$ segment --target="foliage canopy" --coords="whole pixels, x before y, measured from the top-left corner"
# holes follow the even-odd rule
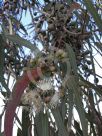
[[[19,126],[17,129],[17,136],[26,136],[30,135],[39,136],[101,136],[102,132],[102,113],[100,107],[102,99],[102,79],[101,70],[102,42],[102,6],[100,1],[83,0],[55,0],[51,1],[47,0],[42,1],[34,0],[6,0],[0,3],[0,23],[1,27],[0,40],[0,74],[1,96],[3,96],[4,107],[0,117],[0,123],[5,112],[4,127],[4,132],[0,130],[0,134],[6,136],[12,136],[12,130],[15,122],[14,117]],[[17,109],[22,109],[22,119],[18,116]],[[78,122],[74,111],[76,109],[79,116],[80,122]]]

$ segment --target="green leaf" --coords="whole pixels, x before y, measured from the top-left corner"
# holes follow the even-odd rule
[[[67,3],[70,5],[73,1],[74,0],[67,0]]]
[[[52,2],[48,3],[47,5],[45,5],[43,10],[46,12],[47,11],[50,9],[51,9],[52,5]]]
[[[68,92],[68,97],[69,103],[68,101],[69,106],[68,113],[68,127],[71,128],[72,119],[73,113],[73,107],[74,103],[73,99],[74,93],[73,95],[73,90],[69,89]]]
[[[72,68],[74,74],[77,75],[77,68],[76,61],[75,54],[71,46],[71,45],[66,44],[67,49],[70,62],[70,64]]]
[[[84,0],[86,6],[88,10],[91,14],[95,21],[100,30],[101,32],[102,30],[102,21],[99,15],[98,14],[98,13],[91,1],[92,0]]]
[[[80,127],[80,125],[75,119],[74,121],[74,126],[76,130],[76,135],[84,136],[83,135],[83,133]]]
[[[42,113],[40,113],[36,115],[34,119],[35,126],[34,127],[34,134],[35,136],[35,132],[37,136],[41,136],[42,128],[41,124],[40,115]]]
[[[4,132],[2,132],[1,134],[0,132],[0,136],[4,136]]]
[[[61,115],[63,123],[65,121],[65,117],[67,112],[66,100],[65,96],[63,99],[62,97],[61,103],[59,108]]]
[[[37,115],[36,114],[35,121],[35,131],[37,131],[37,135],[40,136],[49,136],[49,131],[48,122],[48,118],[47,114],[45,114],[41,112]]]
[[[102,96],[102,89],[97,86],[96,86],[83,78],[81,75],[79,75],[80,79],[80,85],[83,86],[87,88],[91,88],[95,90],[98,94]]]
[[[22,38],[18,35],[12,35],[6,34],[5,36],[6,38],[14,43],[18,44],[18,45],[27,47],[28,48],[36,53],[39,53],[40,52],[38,48],[30,42]]]
[[[0,33],[0,81],[2,85],[8,92],[8,94],[10,94],[10,90],[7,85],[5,81],[3,73],[4,73],[4,58],[5,60],[4,55],[4,43],[5,45],[3,38],[3,37]]]
[[[27,110],[23,110],[22,113],[22,135],[27,136],[28,136],[28,130],[30,126],[29,112]]]
[[[74,94],[74,102],[76,106],[77,111],[78,111],[81,123],[83,132],[83,135],[85,136],[89,135],[86,133],[88,132],[87,129],[88,124],[87,123],[85,116],[84,109],[81,98],[78,85],[78,80],[75,76],[71,76],[68,81],[68,85],[69,89],[73,90]]]
[[[70,75],[71,71],[71,67],[70,62],[68,58],[67,58],[63,61],[65,61],[65,65],[62,64],[61,67],[64,73],[64,77],[62,81],[62,85],[65,86],[66,83],[68,78]]]
[[[63,122],[61,115],[58,108],[54,109],[51,110],[54,116],[56,124],[57,124],[58,130],[58,136],[67,136],[68,135]]]
[[[22,136],[22,132],[20,128],[18,128],[17,132],[17,136]]]
[[[36,46],[36,45],[33,44],[27,40],[26,40],[18,35],[10,35],[6,30],[4,25],[2,25],[3,35],[3,36],[9,40],[10,41],[17,44],[22,47],[23,46],[24,46],[32,51],[34,51],[35,55],[36,55],[41,52],[40,51]]]
[[[19,21],[14,17],[10,15],[9,18],[11,19],[12,23],[17,24],[15,25],[19,25],[19,26],[27,35],[27,32],[25,28],[20,22],[21,21]]]
[[[48,118],[47,114],[42,114],[41,118],[42,124],[42,129],[43,127],[42,132],[42,136],[48,136],[49,132],[48,129],[49,131],[48,127],[49,129],[48,124]]]
[[[11,92],[6,83],[4,77],[0,79],[0,81],[2,85],[5,89],[7,92],[5,92],[5,96],[9,98],[9,97],[11,93]],[[4,92],[1,93],[4,94]]]
[[[22,126],[22,124],[20,120],[18,115],[17,114],[16,112],[15,114],[15,119],[21,128]]]
[[[2,79],[3,74],[4,62],[4,42],[1,34],[0,36],[0,79]]]

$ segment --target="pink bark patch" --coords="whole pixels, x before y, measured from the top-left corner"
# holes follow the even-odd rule
[[[4,136],[12,136],[13,124],[13,122],[15,114],[16,109],[20,102],[21,97],[24,91],[28,85],[31,81],[29,78],[28,74],[26,73],[28,72],[25,72],[20,79],[16,82],[11,95],[12,95],[10,100],[8,101],[5,114],[4,127]],[[35,81],[36,81],[40,78],[40,74],[38,73],[40,69],[38,71],[38,68],[31,70],[31,74]]]

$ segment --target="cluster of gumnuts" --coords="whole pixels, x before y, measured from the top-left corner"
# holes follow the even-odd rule
[[[52,47],[57,49],[57,51],[61,49],[64,50],[66,49],[65,43],[70,44],[73,49],[73,50],[75,53],[76,58],[76,62],[79,67],[81,66],[83,71],[87,73],[87,76],[91,76],[89,75],[92,74],[92,70],[89,69],[89,68],[91,65],[92,64],[90,59],[87,59],[87,56],[90,56],[90,51],[88,50],[84,50],[83,46],[83,42],[88,38],[89,38],[90,34],[85,30],[85,34],[82,34],[81,32],[81,28],[76,26],[75,17],[73,22],[73,14],[71,13],[69,13],[71,7],[68,5],[64,3],[63,4],[60,2],[52,2],[48,4],[44,8],[42,14],[40,17],[37,16],[37,12],[35,12],[35,19],[37,38],[42,41],[46,47],[47,48],[52,46]],[[47,27],[44,31],[42,28],[44,25],[44,23],[47,23]]]
[[[14,12],[12,13],[19,14],[19,6],[18,2],[20,1],[17,0],[5,0],[3,8],[3,11]]]
[[[20,10],[20,9],[25,10],[27,10],[28,6],[32,6],[31,7],[35,5],[36,1],[33,0],[31,1],[17,0],[5,0],[4,3],[3,7],[3,11],[8,11],[13,13],[14,14],[19,14]]]
[[[41,18],[35,17],[36,28],[37,38],[43,41],[47,46],[49,45],[60,48],[65,48],[65,43],[71,43],[72,46],[74,51],[75,51],[76,55],[80,52],[81,48],[82,41],[80,41],[79,35],[76,35],[72,33],[74,32],[76,33],[80,31],[75,29],[77,28],[72,24],[75,24],[71,21],[73,17],[72,13],[68,13],[70,12],[70,6],[66,4],[58,2],[52,2],[47,5],[47,9],[46,7],[44,8],[41,16],[39,17]],[[42,30],[44,23],[47,23],[48,26],[46,30]],[[37,17],[37,14],[36,15]]]

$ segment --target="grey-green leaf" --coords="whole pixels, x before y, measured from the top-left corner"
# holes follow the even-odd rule
[[[75,54],[71,46],[71,45],[66,44],[67,49],[70,62],[70,64],[72,68],[75,75],[77,75],[77,68],[76,61]]]
[[[0,81],[2,85],[8,92],[9,95],[10,93],[10,91],[6,83],[3,75],[4,63],[4,41],[2,35],[0,35]]]
[[[49,133],[49,129],[48,122],[48,118],[47,114],[45,114],[42,112],[40,112],[37,116],[36,114],[35,121],[35,131],[37,131],[37,135],[40,136],[50,136],[48,135]]]
[[[95,9],[94,5],[93,5],[91,0],[84,0],[86,6],[88,10],[91,14],[95,21],[101,32],[102,30],[102,21],[99,15],[98,14],[97,10]]]
[[[38,48],[30,42],[27,40],[26,40],[18,35],[11,35],[7,34],[6,36],[5,34],[5,37],[14,43],[18,44],[18,45],[27,47],[28,48],[36,53],[39,53],[40,52]]]
[[[76,106],[77,111],[78,111],[81,123],[83,131],[83,135],[85,136],[89,135],[87,133],[87,126],[88,126],[85,116],[84,109],[81,98],[78,85],[78,79],[73,76],[71,76],[68,82],[68,84],[69,88],[73,90],[74,94],[74,102]]]
[[[63,123],[61,115],[58,108],[54,109],[53,108],[52,112],[54,116],[58,129],[58,136],[67,136],[68,135],[65,128],[64,123]]]
[[[69,106],[69,107],[68,111],[69,109],[68,114],[68,127],[71,128],[72,119],[73,113],[73,107],[74,103],[73,98],[73,91],[74,90],[70,89],[68,91],[68,96],[69,104],[68,102]]]

